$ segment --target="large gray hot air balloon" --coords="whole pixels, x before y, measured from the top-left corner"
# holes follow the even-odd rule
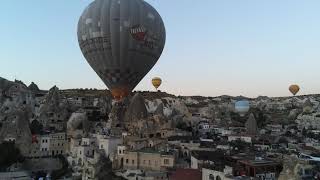
[[[151,69],[159,59],[164,47],[166,37],[164,24],[161,17],[153,7],[143,0],[94,0],[85,10],[80,18],[78,25],[78,39],[80,47],[85,57],[90,65],[95,71],[111,91],[112,95],[119,100],[128,95]]]

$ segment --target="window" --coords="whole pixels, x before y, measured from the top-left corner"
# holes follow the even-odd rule
[[[143,160],[143,164],[146,164],[146,160]]]
[[[149,159],[149,165],[151,165],[151,161]]]
[[[101,145],[101,148],[103,148],[103,145]]]
[[[134,160],[132,160],[132,164],[134,164]]]
[[[167,165],[169,164],[169,159],[164,159],[164,164]]]
[[[215,180],[214,175],[210,174],[209,176],[209,180]]]
[[[127,160],[126,158],[126,164],[130,163],[129,162],[128,158]]]

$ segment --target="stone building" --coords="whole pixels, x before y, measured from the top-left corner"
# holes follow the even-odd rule
[[[132,151],[119,151],[117,156],[118,164],[120,168],[129,169],[137,169],[149,171],[162,171],[167,169],[168,168],[173,168],[175,164],[175,159],[173,154],[165,152],[161,152],[150,149],[142,149],[144,150]]]
[[[60,133],[53,133],[49,135],[50,141],[49,148],[49,152],[51,156],[62,155],[64,155],[66,153],[67,147],[67,142],[66,133],[62,132]]]
[[[100,136],[102,135],[98,136],[97,137],[97,144],[99,148],[98,149],[102,150],[103,154],[104,152],[105,157],[109,157],[112,160],[117,151],[117,146],[123,143],[122,138],[118,137]]]
[[[42,157],[43,156],[47,156],[51,155],[50,152],[50,136],[48,135],[43,135],[39,137],[40,149]]]

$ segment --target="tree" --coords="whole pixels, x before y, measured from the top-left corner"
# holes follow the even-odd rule
[[[117,177],[112,171],[112,163],[108,157],[101,157],[101,158],[98,163],[100,167],[101,168],[96,168],[98,169],[97,174],[97,179],[100,180],[125,180],[121,177]]]
[[[187,131],[190,130],[188,127],[187,123],[182,121],[179,121],[176,126],[176,128]]]
[[[246,142],[244,142],[240,140],[236,140],[231,142],[230,141],[230,146],[234,147],[235,149],[236,147],[239,152],[244,152],[248,149],[251,148],[251,144]]]
[[[307,129],[306,131],[305,126],[302,131],[302,135],[305,136],[307,135]]]
[[[68,162],[64,156],[60,155],[58,157],[60,161],[62,164],[62,168],[57,170],[54,170],[52,173],[52,178],[54,179],[58,179],[63,177],[63,176],[72,174],[72,171],[70,167],[69,166]]]
[[[20,153],[19,149],[15,147],[14,143],[9,142],[5,142],[1,144],[0,145],[0,170],[4,170],[9,167],[13,164],[17,162],[21,162],[23,161],[23,157]]]
[[[30,125],[30,129],[32,134],[41,134],[43,127],[43,126],[39,121],[35,120],[34,119]]]

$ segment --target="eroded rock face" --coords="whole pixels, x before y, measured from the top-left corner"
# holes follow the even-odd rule
[[[278,180],[296,180],[301,179],[300,175],[299,174],[300,169],[311,168],[313,167],[306,162],[302,161],[300,161],[297,157],[285,155],[283,161],[283,169],[279,176]]]
[[[40,90],[38,86],[33,82],[28,86],[28,89],[35,93],[39,92]]]
[[[26,155],[29,151],[29,146],[31,143],[31,132],[29,126],[29,122],[34,112],[34,107],[35,101],[31,91],[20,81],[13,82],[0,78],[0,91],[1,89],[0,98],[0,121],[1,125],[0,130],[0,141],[14,140],[17,146],[20,150],[23,155]]]
[[[106,96],[104,97],[100,97],[97,102],[97,103],[93,105],[100,107],[101,107],[103,115],[104,114],[109,114],[112,108],[112,97],[110,96]]]
[[[85,112],[79,112],[81,111],[77,112],[72,113],[72,114],[67,123],[67,129],[70,130],[75,130],[79,128],[84,121],[87,121],[87,116]]]
[[[48,129],[52,129],[53,128],[57,130],[65,130],[66,128],[66,123],[70,116],[70,112],[68,111],[69,107],[69,106],[65,98],[62,98],[58,88],[55,85],[54,87],[50,89],[48,94],[46,96],[43,103],[40,107],[39,113],[37,118],[41,124],[43,124],[44,128]]]
[[[87,114],[84,112],[83,112],[80,111],[72,113],[72,114],[67,123],[67,133],[70,135],[74,135],[74,132],[77,130],[82,130],[86,133],[88,133],[90,130],[90,122],[88,120]]]
[[[160,103],[154,113],[155,115],[164,116],[164,108],[163,103]]]
[[[290,119],[291,121],[296,119],[297,117],[301,112],[301,110],[297,109],[292,109],[289,113],[288,117],[289,121]]]
[[[303,103],[303,113],[306,114],[311,114],[313,110],[313,106],[314,106],[312,102],[311,102],[309,98]]]
[[[246,130],[248,134],[255,135],[257,134],[257,122],[253,114],[251,113],[246,123],[245,124]]]
[[[143,97],[138,93],[136,94],[135,94],[131,100],[130,104],[127,109],[126,112],[124,119],[125,122],[132,122],[140,119],[145,118],[147,117],[148,113],[147,109],[145,105],[145,101]]]
[[[114,103],[112,107],[110,114],[109,112],[108,123],[110,124],[109,126],[113,128],[111,129],[118,128],[123,128],[124,126],[125,117],[128,116],[126,113],[128,106],[126,101],[126,103],[122,102],[123,103]]]
[[[162,104],[163,108],[162,107],[164,116],[169,117],[173,117],[177,115],[182,115],[180,114],[188,115],[189,113],[188,107],[186,105],[183,99],[179,98],[168,97],[164,97],[164,98],[155,99],[151,100],[146,100],[145,103],[149,114],[150,113],[156,113],[156,111],[161,104]]]
[[[30,116],[27,109],[18,109],[6,115],[6,119],[3,123],[0,133],[0,138],[3,142],[3,140],[14,139],[16,143],[22,154],[24,155],[28,154],[29,150],[28,146],[32,143],[31,138],[32,137],[31,132],[29,126],[29,120]]]

